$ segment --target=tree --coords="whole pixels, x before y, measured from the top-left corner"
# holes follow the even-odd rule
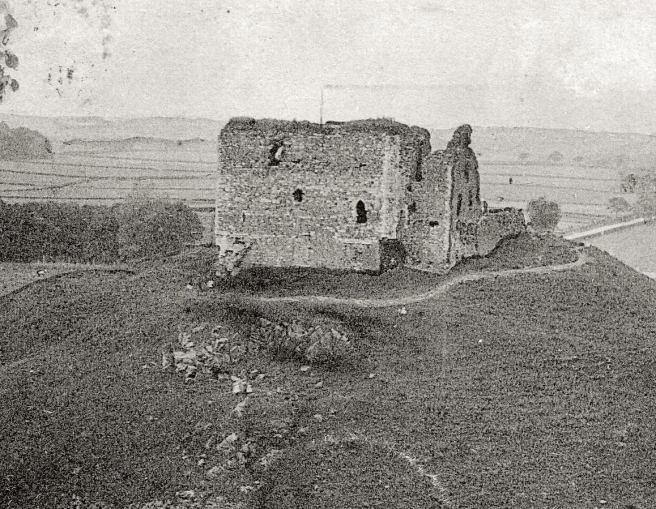
[[[608,208],[616,215],[621,213],[630,210],[630,205],[627,200],[621,197],[612,197],[609,201]]]
[[[631,193],[635,193],[636,183],[637,185],[637,179],[635,174],[631,173],[622,178],[621,187],[621,192]]]
[[[555,151],[548,156],[549,161],[552,162],[561,162],[564,158],[564,157],[560,152],[556,151]]]
[[[16,92],[19,88],[19,83],[8,74],[6,72],[7,69],[17,69],[19,62],[18,57],[7,48],[11,32],[19,25],[9,12],[8,4],[4,1],[0,1],[0,103],[4,100],[6,93],[10,90]]]
[[[190,207],[181,202],[171,203],[163,199],[146,199],[139,197],[131,197],[119,205],[114,206],[118,225],[119,256],[124,259],[152,257],[172,254],[180,252],[186,245],[191,244],[202,237],[202,225],[198,216]]]
[[[545,197],[542,197],[538,199],[530,201],[527,209],[533,228],[538,231],[549,232],[553,232],[559,221],[562,215],[559,207],[557,203],[553,201],[547,201]]]

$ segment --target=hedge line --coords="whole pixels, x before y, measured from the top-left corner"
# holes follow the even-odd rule
[[[64,261],[78,263],[109,263],[123,260],[178,252],[187,244],[200,238],[202,228],[197,215],[187,206],[181,203],[171,203],[160,200],[129,200],[125,203],[111,207],[39,202],[20,204],[8,204],[0,200],[0,262]]]

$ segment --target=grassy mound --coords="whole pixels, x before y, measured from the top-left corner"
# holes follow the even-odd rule
[[[224,507],[360,507],[382,501],[383,506],[437,507],[446,500],[458,508],[555,507],[656,507],[654,486],[656,359],[656,284],[603,253],[590,248],[592,262],[569,272],[528,274],[459,285],[440,297],[407,306],[407,315],[385,308],[314,307],[253,301],[227,302],[186,288],[185,275],[172,264],[146,268],[139,274],[95,272],[61,276],[0,298],[0,507],[75,507],[74,500],[137,507],[168,500],[180,507],[212,507],[209,501],[223,500]],[[179,338],[180,328],[206,322],[210,331],[222,326],[226,337],[247,337],[261,317],[277,322],[326,323],[353,338],[354,361],[335,370],[304,365],[300,360],[274,358],[264,350],[248,352],[218,376],[203,373],[192,380],[161,366],[162,352]],[[398,454],[414,458],[439,481],[441,499],[434,499],[434,486]],[[326,435],[347,437],[353,434],[384,446],[325,442]],[[527,255],[561,257],[556,248],[526,245]],[[430,287],[431,275],[416,283]],[[299,281],[295,289],[310,293]]]
[[[457,274],[479,271],[492,271],[569,263],[577,260],[578,256],[573,244],[556,237],[538,238],[523,234],[502,244],[489,256],[482,258],[472,258],[464,260],[447,275],[430,274],[406,268],[401,268],[385,272],[379,275],[324,269],[296,268],[255,267],[241,271],[235,278],[216,282],[215,292],[253,293],[270,296],[309,295],[327,295],[346,298],[371,298],[377,295],[389,297],[396,297],[426,292]]]

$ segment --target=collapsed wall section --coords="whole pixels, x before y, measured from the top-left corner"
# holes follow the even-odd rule
[[[406,226],[403,232],[404,243],[408,250],[408,265],[419,269],[437,272],[446,272],[461,259],[477,254],[477,226],[482,213],[480,195],[480,179],[476,157],[470,146],[472,128],[466,124],[457,129],[445,150],[436,151],[422,160],[423,178],[418,182],[411,182],[408,186],[409,205]]]
[[[482,208],[480,196],[480,177],[475,152],[470,148],[472,128],[468,125],[464,125],[455,130],[452,140],[448,144],[443,156],[452,180],[450,202],[451,216],[449,250],[449,264],[452,266],[462,259],[473,256],[477,254],[477,226],[482,213]]]
[[[511,208],[490,210],[481,216],[478,224],[477,233],[477,254],[480,256],[485,256],[492,252],[504,239],[515,237],[526,230],[524,214],[520,209]]]

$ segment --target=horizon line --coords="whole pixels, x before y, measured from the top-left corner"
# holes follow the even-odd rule
[[[157,119],[166,120],[181,120],[194,121],[192,120],[226,123],[232,118],[237,118],[241,115],[235,115],[225,118],[176,115],[178,116],[156,115],[138,116],[116,115],[36,115],[2,112],[0,110],[0,119],[3,117],[22,117],[36,119],[96,119],[114,122],[118,121],[141,120]],[[656,133],[648,133],[632,131],[622,131],[602,130],[574,127],[546,127],[525,125],[521,126],[494,125],[470,124],[473,128],[496,129],[518,129],[559,131],[570,131],[587,133],[608,134],[622,134],[655,137]],[[390,117],[391,120],[411,126],[413,125],[426,128],[427,124],[423,123],[403,122],[398,121],[394,117]],[[441,127],[432,126],[427,129],[440,130],[456,129],[459,126]],[[244,115],[241,117],[248,117],[258,119],[290,120],[288,119],[269,117],[253,117],[249,115]],[[303,122],[307,121],[318,124],[318,122],[302,119],[298,122]],[[335,120],[328,119],[323,122],[324,123]],[[298,119],[294,118],[289,121],[294,121]]]

